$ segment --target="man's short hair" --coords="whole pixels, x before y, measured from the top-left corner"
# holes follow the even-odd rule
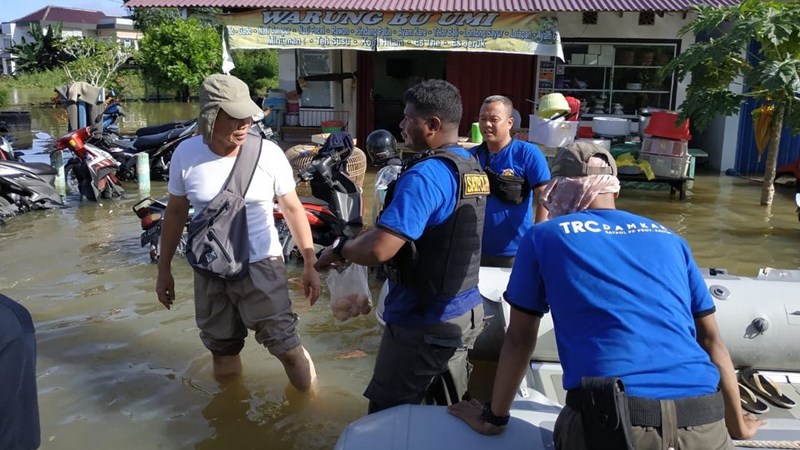
[[[427,119],[436,116],[445,124],[459,125],[463,113],[461,96],[457,88],[445,80],[432,79],[423,81],[407,90],[404,96],[405,103],[413,105],[417,112],[422,118]]]
[[[483,104],[488,104],[496,102],[500,102],[507,108],[509,115],[513,114],[514,106],[513,108],[513,103],[508,97],[501,95],[492,95],[484,99]]]
[[[567,147],[561,148],[555,156],[551,164],[551,176],[580,177],[591,175],[617,175],[617,169],[614,157],[605,148],[590,142],[576,142]],[[609,166],[605,167],[589,167],[589,161],[592,156],[596,156],[605,159]]]

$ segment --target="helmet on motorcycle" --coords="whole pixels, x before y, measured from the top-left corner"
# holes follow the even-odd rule
[[[381,165],[390,159],[398,157],[397,150],[397,143],[395,138],[389,131],[382,129],[378,129],[369,134],[366,141],[366,150],[375,164]]]

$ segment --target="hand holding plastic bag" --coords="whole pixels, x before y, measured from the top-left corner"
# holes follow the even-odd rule
[[[350,264],[340,270],[332,267],[327,276],[327,282],[330,293],[332,314],[336,320],[343,321],[364,314],[368,314],[372,309],[371,293],[369,288],[367,267],[355,264]]]

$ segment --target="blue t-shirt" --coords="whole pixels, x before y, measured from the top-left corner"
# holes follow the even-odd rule
[[[392,200],[380,216],[377,226],[410,241],[420,238],[426,229],[445,222],[454,212],[458,197],[457,169],[451,162],[438,158],[432,158],[415,165],[401,174],[396,183]],[[399,284],[390,282],[383,315],[383,319],[388,323],[406,326],[422,326],[441,322],[460,316],[481,303],[481,297],[476,286],[455,296],[439,296],[426,304],[422,312],[418,311],[419,301],[415,292]],[[471,157],[467,151],[459,147],[451,147],[447,149],[463,157]]]
[[[672,399],[708,394],[717,391],[719,372],[696,339],[695,319],[714,312],[715,307],[702,276],[685,241],[668,229],[649,219],[623,211],[610,209],[584,211],[566,215],[535,225],[523,238],[508,285],[506,300],[516,309],[541,315],[552,309],[555,334],[561,363],[564,371],[563,389],[579,388],[581,376],[616,376],[622,379],[629,395],[660,399]]]
[[[40,431],[36,377],[36,346],[34,326],[30,314],[23,306],[0,294],[0,449],[25,450],[38,448],[40,444]]]
[[[516,205],[501,201],[493,195],[489,195],[486,207],[485,222],[482,240],[482,254],[492,256],[514,256],[525,233],[533,224],[533,194],[530,193],[528,200]],[[506,147],[494,155],[489,152],[485,143],[472,148],[471,152],[477,155],[482,168],[489,168],[497,174],[524,177],[532,189],[550,181],[550,171],[544,155],[535,144],[514,139]]]

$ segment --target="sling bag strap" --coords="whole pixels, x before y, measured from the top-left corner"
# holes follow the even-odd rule
[[[232,169],[221,191],[227,190],[243,198],[247,192],[257,167],[262,149],[262,137],[257,133],[250,131],[247,135],[245,141],[240,148]],[[246,172],[248,167],[250,168],[249,174]]]

